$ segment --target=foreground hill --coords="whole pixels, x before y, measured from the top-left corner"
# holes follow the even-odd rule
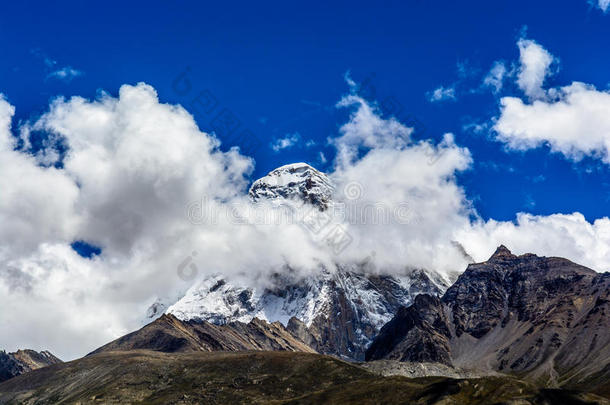
[[[47,351],[36,352],[35,350],[21,350],[11,353],[0,351],[0,382],[9,379],[27,372],[53,364],[61,363],[62,361]]]
[[[171,315],[165,315],[138,330],[113,341],[95,350],[92,354],[111,351],[127,351],[139,349],[144,349],[170,353],[175,352],[209,351],[254,351],[258,350],[297,351],[315,353],[314,350],[296,338],[289,332],[279,322],[271,323],[255,319],[248,323],[235,322],[224,325],[215,325],[205,321],[201,322],[184,322]]]
[[[416,362],[437,362],[458,367],[510,373],[547,386],[576,387],[610,395],[610,273],[601,274],[565,259],[541,257],[531,254],[516,256],[502,245],[487,262],[471,265],[446,292],[442,298],[425,295],[418,296],[413,305],[401,309],[382,330],[366,353],[367,360],[383,359]]]
[[[383,377],[369,372],[357,366],[332,357],[315,354],[287,352],[253,352],[231,353],[214,352],[166,353],[147,351],[98,353],[78,360],[33,371],[0,384],[0,404],[124,404],[128,403],[157,404],[356,404],[481,404],[502,403],[527,404],[609,404],[606,400],[591,395],[561,390],[540,390],[528,383],[505,377],[457,380],[444,378],[409,379],[404,377]]]

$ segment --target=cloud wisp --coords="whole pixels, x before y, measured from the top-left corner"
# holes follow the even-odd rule
[[[70,66],[66,66],[51,72],[47,75],[47,79],[55,79],[64,81],[69,82],[73,79],[82,75],[84,75],[82,71],[75,69]]]
[[[296,133],[288,134],[282,138],[276,139],[271,145],[272,150],[277,153],[285,149],[289,149],[296,145],[300,141],[301,137],[299,133],[295,132]]]
[[[447,87],[441,86],[428,93],[427,92],[427,97],[430,102],[439,102],[443,101],[456,100],[456,90],[454,86]]]
[[[82,76],[84,72],[71,66],[60,66],[58,62],[44,53],[41,49],[35,48],[29,52],[35,57],[42,60],[45,67],[46,73],[45,80],[59,80],[68,83],[77,77]]]

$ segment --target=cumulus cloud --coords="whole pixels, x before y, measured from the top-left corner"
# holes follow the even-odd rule
[[[296,133],[288,134],[283,138],[276,139],[271,145],[272,150],[277,153],[282,150],[291,148],[295,145],[300,141],[300,134],[295,132]]]
[[[0,342],[9,349],[20,347],[49,348],[67,358],[80,355],[109,339],[137,327],[147,306],[160,294],[177,294],[187,286],[176,274],[176,266],[195,249],[207,267],[199,271],[237,273],[258,261],[262,268],[276,269],[287,263],[296,267],[313,267],[310,257],[325,258],[323,253],[307,253],[307,235],[297,226],[286,226],[281,237],[269,227],[242,226],[235,218],[242,206],[252,161],[234,149],[221,153],[216,139],[199,131],[191,115],[180,107],[159,103],[156,93],[149,85],[122,86],[118,99],[105,94],[95,101],[78,97],[55,100],[46,114],[30,125],[32,130],[49,132],[64,139],[69,149],[59,168],[40,166],[34,157],[23,151],[16,151],[10,124],[15,109],[4,100],[0,101],[0,185],[4,195],[0,202],[0,267],[13,270],[0,273],[2,304]],[[190,223],[185,211],[191,202],[200,201],[205,196],[210,207],[218,206],[218,219],[200,227]],[[74,240],[82,240],[102,248],[102,253],[89,261],[79,256],[69,247]],[[303,239],[301,257],[291,244]],[[46,335],[44,344],[38,339]]]
[[[548,145],[552,151],[560,153],[569,158],[577,161],[588,155],[601,158],[605,163],[610,164],[610,92],[596,90],[594,86],[576,82],[558,89],[552,89],[553,100],[536,100],[532,103],[527,103],[517,97],[502,97],[500,115],[494,126],[498,139],[513,149],[522,150]]]
[[[517,84],[530,99],[541,98],[546,94],[542,88],[545,80],[552,72],[552,64],[557,61],[550,53],[539,44],[532,40],[521,38],[517,43],[520,53],[520,67],[517,76]]]
[[[58,170],[52,167],[46,168],[40,167],[34,157],[15,151],[15,138],[11,132],[11,122],[15,109],[0,94],[0,188],[2,192],[0,203],[0,260],[9,256],[19,256],[28,254],[36,250],[41,243],[52,241],[68,242],[81,220],[74,212],[78,191],[78,187]]]
[[[427,92],[427,97],[430,102],[438,102],[450,100],[456,100],[456,92],[454,86],[447,87],[441,86],[428,93]]]
[[[344,108],[352,108],[353,112],[349,122],[340,128],[340,136],[333,141],[339,153],[332,176],[340,194],[337,198],[346,204],[348,231],[357,239],[346,252],[344,259],[362,260],[362,253],[375,255],[378,267],[399,271],[405,267],[434,269],[445,274],[455,271],[455,265],[462,266],[467,262],[452,243],[452,231],[466,225],[471,209],[462,189],[455,183],[455,175],[469,167],[471,160],[469,150],[455,146],[452,134],[447,134],[442,142],[436,145],[428,141],[413,142],[410,137],[413,130],[393,119],[382,119],[376,107],[359,97],[351,95],[344,98],[338,105]],[[348,198],[351,194],[345,189],[358,186],[357,198]],[[356,151],[362,154],[357,158]]]
[[[524,150],[548,145],[551,151],[559,153],[577,162],[587,155],[601,159],[606,163],[610,163],[609,153],[610,149],[610,92],[596,89],[593,85],[577,82],[562,87],[552,88],[543,88],[544,80],[556,58],[534,41],[521,39],[518,44],[521,51],[521,65],[518,75],[517,82],[528,98],[527,100],[516,97],[503,97],[500,101],[500,115],[494,119],[493,126],[497,139],[503,142],[511,149]]]

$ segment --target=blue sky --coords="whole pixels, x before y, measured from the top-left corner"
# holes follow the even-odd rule
[[[556,73],[546,81],[546,86],[562,86],[578,80],[605,90],[610,82],[610,17],[594,4],[576,0],[568,2],[547,1],[385,2],[380,4],[351,2],[316,3],[266,2],[262,4],[182,1],[110,2],[92,7],[81,2],[11,2],[3,5],[0,15],[0,90],[16,108],[16,121],[31,119],[47,110],[50,99],[59,95],[93,98],[101,88],[115,96],[122,84],[148,83],[156,89],[162,102],[180,103],[192,112],[202,130],[213,131],[215,117],[224,110],[239,120],[238,132],[248,130],[258,141],[246,151],[257,160],[253,180],[279,165],[304,160],[321,169],[330,169],[334,150],[325,143],[347,119],[348,112],[334,106],[349,89],[343,77],[348,70],[354,81],[370,83],[376,101],[393,100],[402,108],[397,118],[417,119],[415,139],[440,139],[445,132],[454,132],[457,145],[468,147],[475,161],[470,169],[459,174],[459,182],[483,219],[512,220],[519,211],[541,214],[582,212],[589,221],[606,215],[610,197],[609,166],[590,156],[577,163],[544,147],[526,151],[507,151],[503,143],[495,141],[489,130],[474,132],[469,124],[484,124],[499,115],[499,97],[520,93],[515,84],[507,84],[500,95],[479,87],[494,61],[502,60],[508,65],[519,60],[518,38],[525,36],[537,42],[557,58]],[[428,95],[437,87],[455,85],[455,100],[429,102]],[[203,91],[214,101],[213,111],[189,107],[189,103]],[[275,152],[271,144],[288,136],[298,140],[297,145]],[[243,143],[240,137],[217,134],[226,147]],[[185,73],[191,87],[177,87],[176,78]],[[320,152],[325,153],[326,163],[320,161]]]

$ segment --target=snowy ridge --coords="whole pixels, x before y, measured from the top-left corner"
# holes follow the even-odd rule
[[[330,274],[326,273],[323,277],[318,278],[310,277],[297,284],[285,285],[280,292],[277,288],[275,291],[267,290],[260,291],[256,289],[239,287],[228,282],[219,275],[205,279],[199,284],[189,289],[183,298],[168,308],[167,312],[184,321],[206,321],[217,324],[224,324],[236,321],[247,323],[256,318],[270,322],[280,321],[285,327],[292,316],[296,317],[309,327],[317,315],[324,312],[324,308],[329,302],[329,286]]]
[[[356,265],[331,272],[322,269],[318,274],[296,281],[278,279],[275,288],[260,290],[233,285],[219,276],[209,277],[191,288],[183,298],[170,307],[167,311],[183,321],[206,321],[217,324],[224,324],[237,321],[246,323],[256,318],[271,322],[278,321],[288,327],[292,317],[298,319],[316,336],[336,333],[352,337],[346,348],[331,347],[327,352],[350,358],[358,358],[384,324],[391,320],[399,307],[410,305],[416,295],[422,292],[439,295],[446,291],[446,284],[437,284],[424,271],[413,271],[400,276],[365,275]],[[339,332],[328,332],[328,328],[335,329]]]

